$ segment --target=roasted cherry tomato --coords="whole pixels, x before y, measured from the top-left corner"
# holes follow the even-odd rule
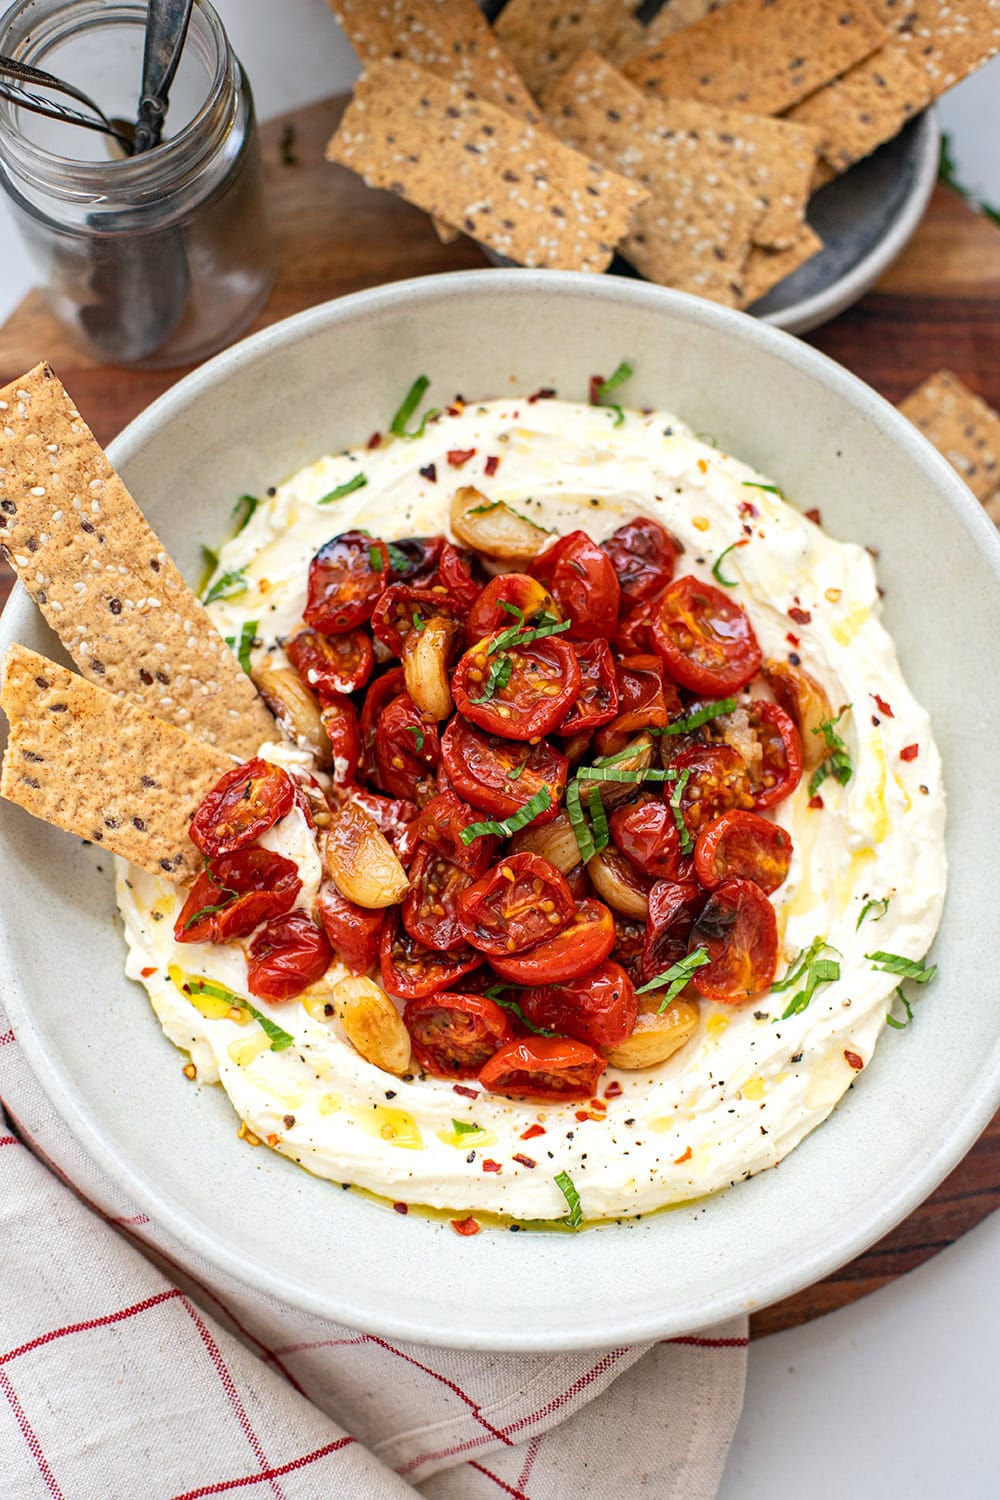
[[[649,899],[649,908],[641,967],[644,983],[657,977],[686,956],[694,920],[704,903],[705,896],[695,882],[661,881],[653,886]]]
[[[619,694],[615,663],[607,642],[603,640],[595,640],[584,643],[577,649],[576,656],[581,675],[581,687],[576,701],[571,707],[558,729],[560,735],[588,734],[614,719],[619,707]]]
[[[743,879],[729,879],[710,894],[691,931],[690,946],[692,951],[700,946],[705,948],[711,962],[694,971],[692,977],[696,988],[707,998],[726,1003],[739,1004],[768,988],[773,981],[777,959],[778,941],[776,917],[770,902],[758,885]]]
[[[361,756],[361,738],[357,714],[353,704],[348,697],[331,695],[321,710],[321,720],[330,743],[332,755],[332,776],[334,783],[345,785],[355,782],[359,773]]]
[[[343,896],[331,882],[327,881],[320,888],[316,902],[316,912],[334,954],[352,974],[367,974],[377,961],[379,940],[385,916],[384,910],[371,910],[360,907]]]
[[[718,698],[744,686],[756,675],[761,663],[761,650],[749,618],[741,607],[721,591],[686,574],[670,584],[661,597],[652,628],[654,643],[673,679],[690,690]]]
[[[615,754],[627,744],[639,730],[652,727],[663,728],[680,705],[678,693],[673,684],[664,681],[662,662],[658,656],[644,653],[622,658],[616,665],[619,705],[618,715],[597,734],[595,745],[601,755]]]
[[[249,933],[262,922],[291,910],[302,886],[295,863],[265,848],[251,847],[221,856],[210,862],[194,882],[173,929],[176,942],[224,942]]]
[[[683,549],[657,521],[645,517],[637,517],[620,527],[600,545],[610,560],[621,589],[623,607],[629,607],[647,599],[671,581],[677,557]]]
[[[531,574],[551,592],[564,617],[571,620],[570,637],[581,640],[598,638],[609,640],[614,633],[618,617],[621,592],[615,570],[609,558],[582,530],[576,530],[562,537],[535,558],[530,567]]]
[[[366,692],[360,716],[361,756],[360,772],[367,779],[374,779],[376,774],[375,763],[375,744],[378,719],[383,711],[393,699],[405,690],[405,673],[402,667],[395,667],[384,673],[373,681]]]
[[[754,795],[754,805],[758,810],[774,807],[794,791],[801,777],[803,765],[803,749],[798,729],[789,715],[777,704],[754,698],[748,705],[753,732],[760,745],[762,753],[758,785],[751,776],[751,788]]]
[[[512,1033],[505,1012],[493,1001],[481,995],[444,991],[427,997],[408,1001],[403,1012],[403,1020],[409,1032],[417,1060],[426,1071],[444,1078],[473,1078],[499,1048],[512,1040]]]
[[[610,956],[624,968],[636,986],[642,982],[641,964],[646,932],[646,921],[626,917],[619,913],[613,913],[615,932],[615,943]]]
[[[638,1002],[633,984],[625,970],[616,962],[604,962],[590,972],[565,984],[553,983],[542,987],[528,989],[519,995],[522,1010],[532,1024],[559,1032],[596,1047],[615,1047],[633,1032],[638,1012]]]
[[[491,956],[491,965],[501,978],[524,985],[561,984],[587,974],[607,959],[615,942],[615,930],[611,912],[601,901],[585,898],[579,902],[566,926],[550,938],[544,939],[528,952]],[[576,1035],[570,1028],[569,1034]]]
[[[375,761],[379,785],[391,796],[404,798],[422,805],[435,794],[434,771],[441,755],[437,724],[422,715],[405,691],[395,698],[383,711],[378,721],[375,746]]]
[[[269,921],[253,940],[248,951],[247,966],[247,983],[251,994],[273,1002],[283,1001],[294,997],[320,979],[332,960],[332,950],[324,933],[304,912],[294,911]]]
[[[499,846],[498,838],[489,834],[480,835],[467,844],[462,841],[461,833],[472,824],[482,821],[481,814],[463,802],[452,790],[435,796],[427,803],[421,812],[417,829],[418,837],[443,857],[467,872],[475,879],[480,878],[495,861]]]
[[[533,820],[533,826],[549,822],[557,815],[568,777],[568,760],[546,740],[530,746],[483,733],[455,715],[442,737],[442,762],[454,787],[462,798],[495,818],[507,818],[543,789],[549,791],[550,805]]]
[[[372,629],[375,637],[393,656],[401,656],[403,639],[413,629],[421,630],[428,620],[440,615],[453,619],[458,618],[460,613],[443,586],[412,586],[405,584],[394,584],[386,589],[372,615]]]
[[[446,590],[451,602],[459,616],[465,617],[475,604],[483,588],[483,575],[481,567],[473,553],[446,542],[440,556],[437,580]]]
[[[580,693],[581,673],[573,647],[557,636],[548,637],[504,648],[505,631],[477,643],[463,654],[453,675],[452,687],[456,708],[464,717],[486,731],[519,741],[537,739],[559,726]]]
[[[390,583],[404,582],[419,587],[430,583],[436,574],[438,562],[445,543],[444,536],[406,538],[392,542],[390,550]]]
[[[705,744],[693,746],[677,755],[670,762],[671,768],[678,772],[678,780],[666,783],[665,796],[668,800],[676,796],[685,822],[691,834],[696,834],[709,822],[731,808],[750,810],[754,804],[745,763],[737,751],[727,744]]]
[[[526,852],[505,858],[491,871],[461,894],[458,899],[459,920],[468,942],[484,953],[501,955],[522,952],[551,937],[567,923],[573,914],[574,901],[564,877],[543,857]]]
[[[312,630],[302,631],[287,642],[285,649],[290,661],[305,685],[315,692],[322,705],[365,687],[372,673],[374,660],[371,638],[366,631],[359,629],[334,636],[322,635]]]
[[[466,625],[467,640],[472,644],[515,623],[518,619],[517,610],[527,625],[535,624],[542,615],[549,615],[557,621],[562,618],[550,593],[535,579],[524,573],[503,573],[493,578],[482,591],[470,610]],[[513,607],[509,610],[503,607],[505,603]]]
[[[326,542],[314,556],[309,566],[308,595],[304,616],[306,623],[324,634],[336,634],[350,630],[370,619],[377,602],[386,589],[389,578],[388,550],[386,544],[359,531],[348,531]]]
[[[605,1060],[585,1043],[570,1039],[532,1036],[507,1043],[486,1063],[479,1075],[479,1082],[489,1091],[515,1098],[560,1101],[589,1099],[594,1093],[597,1081],[606,1066]]]
[[[575,902],[581,903],[590,898],[593,893],[587,872],[586,865],[580,862],[565,872],[565,878]]]
[[[753,881],[768,895],[777,889],[787,877],[793,850],[791,837],[782,827],[752,812],[732,809],[701,829],[695,845],[694,864],[698,878],[705,889],[714,889],[731,877]]]
[[[417,823],[420,813],[416,804],[406,799],[386,797],[352,785],[346,793],[346,800],[355,801],[366,811],[389,842],[404,868],[409,866],[417,845]]]
[[[621,807],[612,812],[609,820],[611,835],[616,846],[644,874],[656,880],[686,880],[691,876],[691,858],[681,853],[679,832],[671,809],[662,800],[652,798]]]
[[[658,609],[662,593],[657,593],[628,609],[623,609],[612,643],[616,652],[623,656],[653,652],[652,622]]]
[[[459,895],[473,884],[472,875],[424,843],[419,847],[409,871],[411,886],[401,906],[401,920],[410,936],[430,949],[445,952],[459,950],[465,945],[465,938],[457,916],[457,902]]]
[[[382,983],[388,993],[404,1000],[422,998],[447,988],[483,962],[483,956],[469,947],[447,954],[431,951],[410,936],[402,925],[397,908],[392,908],[387,914],[379,943],[379,958]]]
[[[290,810],[294,799],[294,784],[284,769],[256,757],[225,773],[203,800],[190,824],[189,836],[202,853],[213,859],[241,848],[257,839]]]

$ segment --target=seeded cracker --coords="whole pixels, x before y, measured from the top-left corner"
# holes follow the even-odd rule
[[[1000,509],[995,498],[1000,490],[1000,415],[972,391],[951,371],[943,369],[930,376],[899,404],[899,410],[918,427],[955,469],[995,520],[1000,521]]]
[[[686,100],[658,100],[644,94],[594,53],[586,53],[548,95],[549,121],[563,140],[614,169],[643,181],[657,199],[669,198],[680,187],[728,188],[739,198],[749,195],[760,211],[753,241],[782,249],[799,241],[817,153],[819,133],[781,121]],[[636,214],[635,229],[639,231],[654,209],[648,204]]]
[[[208,791],[234,763],[227,755],[22,646],[13,645],[4,659],[0,703],[11,725],[0,778],[0,794],[34,816],[94,842],[151,872],[184,883],[197,875],[204,861],[188,836],[189,820]]]
[[[639,185],[609,172],[566,147],[548,133],[531,127],[480,98],[474,91],[447,82],[409,63],[384,61],[371,64],[356,86],[353,99],[327,149],[327,157],[362,174],[368,185],[388,189],[463,230],[508,258],[528,266],[601,271],[609,264],[615,245],[627,233],[632,209],[648,196]]]
[[[508,0],[493,28],[524,79],[539,99],[586,49],[604,56],[616,54],[619,48],[641,45],[633,24],[639,0],[575,0],[570,5],[564,0]]]
[[[645,30],[644,46],[649,47],[655,46],[667,37],[712,13],[723,8],[728,0],[667,0]]]
[[[907,49],[894,41],[794,108],[787,118],[822,131],[821,156],[835,171],[843,171],[898,133],[905,123],[929,104],[933,97],[930,80],[924,70],[911,60]]]
[[[18,576],[84,675],[155,714],[238,756],[249,757],[265,740],[277,738],[274,722],[251,683],[153,533],[55,375],[44,364],[0,391],[0,539]]]
[[[908,53],[910,59],[924,70],[930,82],[934,99],[979,67],[1000,50],[1000,0],[872,0],[874,9]]]
[[[791,274],[823,248],[823,242],[808,224],[804,224],[796,241],[785,249],[770,249],[756,244],[751,247],[743,272],[743,306],[749,306],[761,298],[778,283]]]
[[[759,114],[780,114],[871,53],[884,41],[886,32],[865,0],[729,0],[729,4],[629,59],[622,69],[633,82],[660,96],[690,97]]]

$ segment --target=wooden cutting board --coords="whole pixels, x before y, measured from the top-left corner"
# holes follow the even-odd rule
[[[1000,231],[948,189],[939,187],[912,244],[871,295],[808,339],[895,402],[937,368],[947,364],[990,403],[1000,409]],[[253,327],[261,327],[324,300],[371,285],[447,270],[483,267],[485,257],[465,237],[446,247],[438,240],[426,216],[394,197],[366,189],[357,177],[323,161],[323,149],[346,102],[339,97],[269,122],[262,130],[269,203],[278,240],[279,268],[275,291]],[[831,1277],[753,1317],[755,1336],[795,1325],[850,1302],[911,1269],[960,1237],[1000,1203],[1000,1114],[963,1162],[927,1201],[885,1239]],[[15,378],[44,357],[54,366],[103,444],[186,371],[142,372],[98,366],[76,351],[51,319],[38,293],[31,293],[0,331],[0,385]],[[10,573],[0,564],[0,604],[10,591]]]

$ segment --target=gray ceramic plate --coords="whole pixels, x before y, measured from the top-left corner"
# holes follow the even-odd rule
[[[311,310],[234,347],[176,385],[113,444],[113,459],[188,577],[198,573],[198,543],[225,533],[233,498],[288,474],[310,459],[383,425],[416,372],[433,376],[430,398],[554,386],[566,397],[583,397],[589,375],[629,356],[636,370],[629,399],[671,408],[770,475],[803,507],[819,506],[832,533],[881,548],[886,618],[915,691],[933,713],[950,791],[951,888],[935,956],[942,970],[908,1031],[889,1034],[836,1114],[774,1170],[704,1203],[582,1235],[485,1233],[467,1240],[417,1215],[402,1218],[237,1140],[234,1115],[219,1090],[192,1088],[138,988],[122,978],[123,945],[115,922],[111,870],[95,873],[96,852],[4,805],[0,821],[5,922],[0,957],[3,996],[31,1067],[80,1142],[141,1208],[199,1254],[285,1302],[385,1335],[456,1346],[544,1350],[593,1347],[682,1333],[793,1293],[867,1247],[914,1207],[965,1153],[1000,1103],[1000,1007],[994,957],[996,848],[1000,847],[1000,803],[993,791],[1000,730],[1000,544],[974,499],[922,437],[880,398],[814,350],[748,317],[635,281],[554,273],[481,271],[392,285]],[[50,654],[59,648],[20,591],[0,621],[0,647],[14,638]]]

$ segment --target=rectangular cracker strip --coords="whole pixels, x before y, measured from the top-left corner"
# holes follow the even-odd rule
[[[142,707],[243,759],[265,741],[277,737],[274,723],[248,678],[139,510],[52,370],[44,363],[0,391],[0,542],[20,579],[84,675]]]
[[[821,157],[837,172],[843,171],[898,133],[905,123],[929,104],[933,97],[930,78],[912,59],[908,49],[893,41],[794,108],[785,118],[821,130]]]
[[[925,71],[931,86],[931,98],[935,99],[1000,51],[1000,0],[871,0],[873,7],[893,36],[907,51],[912,61]]]
[[[233,764],[231,757],[22,646],[13,645],[4,658],[0,702],[11,726],[0,775],[0,794],[34,816],[97,844],[153,873],[178,883],[193,879],[203,866],[202,855],[188,837],[188,825],[202,798]]]
[[[751,248],[743,272],[743,306],[750,306],[816,254],[823,248],[823,241],[808,224],[804,224],[796,241],[786,248],[772,249],[755,244]]]
[[[899,404],[899,410],[918,427],[955,469],[980,501],[987,503],[1000,487],[1000,415],[972,391],[949,369],[941,369],[930,376]]]
[[[728,0],[665,0],[664,4],[646,28],[643,45],[648,48],[654,47],[668,37],[723,7]]]
[[[627,233],[633,208],[648,196],[641,186],[601,167],[567,147],[550,134],[522,122],[465,88],[448,82],[409,63],[385,60],[371,64],[356,86],[353,98],[327,148],[327,158],[359,172],[370,186],[388,189],[461,229],[508,258],[527,266],[600,271],[610,262],[615,245]]]
[[[775,114],[789,108],[874,51],[885,40],[886,32],[865,0],[729,0],[729,4],[629,59],[623,70],[639,86],[661,96],[691,97],[760,114]]]
[[[606,57],[622,47],[635,47],[634,17],[640,0],[574,0],[570,5],[564,0],[508,0],[495,23],[494,29],[520,73],[538,98],[543,99],[546,90],[588,49]]]

